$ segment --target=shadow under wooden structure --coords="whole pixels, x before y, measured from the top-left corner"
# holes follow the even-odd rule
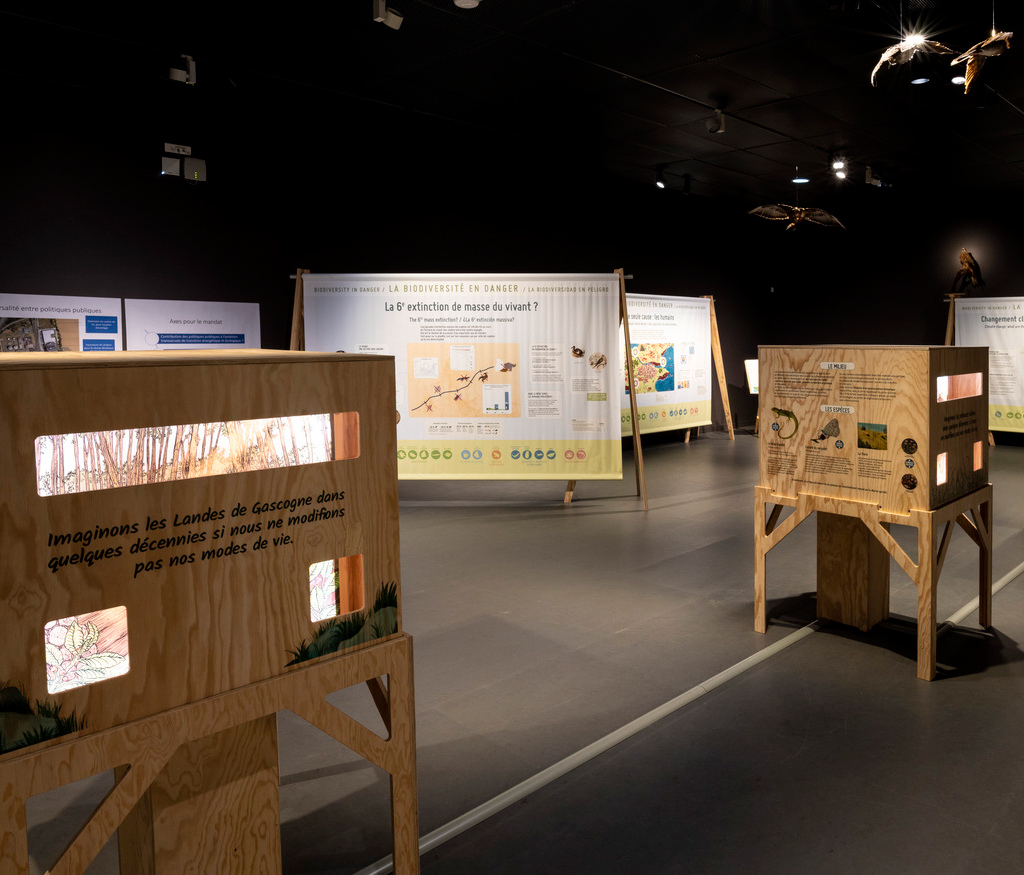
[[[917,677],[930,681],[936,674],[936,599],[938,582],[955,525],[963,529],[978,546],[979,622],[991,626],[992,487],[987,482],[987,350],[979,348],[915,347],[760,347],[760,485],[755,488],[755,631],[766,632],[766,555],[810,515],[817,513],[817,616],[867,630],[889,616],[889,557],[911,577],[917,589]],[[917,556],[911,557],[889,533],[893,523],[917,529]],[[795,510],[782,520],[784,506]]]
[[[17,697],[20,713],[2,713],[3,752],[0,756],[0,874],[29,872],[25,803],[32,795],[113,768],[116,784],[50,871],[80,874],[117,830],[122,873],[281,872],[276,712],[287,708],[390,774],[396,873],[419,870],[412,641],[401,629],[393,359],[377,356],[304,353],[202,353],[13,355],[0,361],[3,396],[22,413],[0,428],[0,444],[9,463],[9,487],[0,501],[0,537],[9,568],[0,593],[10,612],[1,649],[6,703]],[[385,726],[384,738],[327,703],[329,692],[366,682]]]

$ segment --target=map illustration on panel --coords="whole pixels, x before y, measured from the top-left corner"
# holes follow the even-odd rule
[[[674,343],[640,343],[631,345],[633,360],[634,383],[638,394],[672,391],[675,387],[674,382]],[[630,389],[627,376],[626,392],[629,393]]]

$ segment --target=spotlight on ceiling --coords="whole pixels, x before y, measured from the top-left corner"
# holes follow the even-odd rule
[[[958,75],[951,78],[951,83],[958,86],[966,84],[966,76]]]
[[[386,6],[386,0],[373,0],[373,17],[375,21],[380,22],[391,28],[396,30],[400,28],[403,21],[402,14]]]
[[[710,134],[720,134],[725,132],[725,118],[721,109],[714,109],[714,116],[707,120],[707,129]]]
[[[915,78],[911,80],[911,84],[916,85],[921,85],[926,84],[930,81],[928,77],[922,77]]]
[[[476,8],[479,4],[479,0],[454,0],[454,5],[459,8],[468,9]]]
[[[847,178],[847,162],[844,156],[840,154],[833,154],[830,159],[830,164],[836,178],[841,180]]]
[[[800,174],[797,166],[796,171],[794,176],[791,181],[795,184],[804,184],[809,182],[809,178]]]
[[[664,189],[666,185],[662,168],[658,167],[656,171],[656,178],[655,182],[656,186],[660,189]]]

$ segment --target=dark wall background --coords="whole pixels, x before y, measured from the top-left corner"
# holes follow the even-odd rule
[[[987,295],[1017,295],[1024,259],[1015,221],[997,198],[956,191],[947,179],[928,192],[850,184],[843,191],[802,191],[801,204],[826,207],[844,222],[846,230],[804,225],[795,230],[747,215],[752,201],[703,197],[695,180],[692,195],[624,184],[522,143],[494,142],[481,131],[455,128],[393,108],[356,104],[334,96],[266,88],[257,94],[216,76],[206,90],[164,81],[141,89],[68,85],[57,75],[11,95],[2,182],[0,289],[4,292],[259,302],[264,346],[283,349],[288,344],[295,268],[324,272],[553,272],[626,270],[629,292],[715,297],[734,419],[739,427],[752,425],[756,408],[746,389],[742,362],[762,343],[942,344],[949,291],[962,245],[974,253],[985,273]],[[186,142],[208,163],[207,183],[158,176],[164,142]]]

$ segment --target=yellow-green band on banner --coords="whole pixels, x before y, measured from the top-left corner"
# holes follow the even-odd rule
[[[638,408],[641,433],[645,433],[693,428],[711,424],[711,400],[687,403],[652,405]],[[621,415],[622,435],[626,436],[632,433],[632,418],[630,408],[624,408]]]
[[[398,441],[398,468],[401,479],[551,479],[584,480],[621,479],[621,441],[591,440],[567,441],[538,439],[526,441]]]
[[[989,431],[1024,432],[1024,407],[1019,406],[999,405],[989,404]]]

